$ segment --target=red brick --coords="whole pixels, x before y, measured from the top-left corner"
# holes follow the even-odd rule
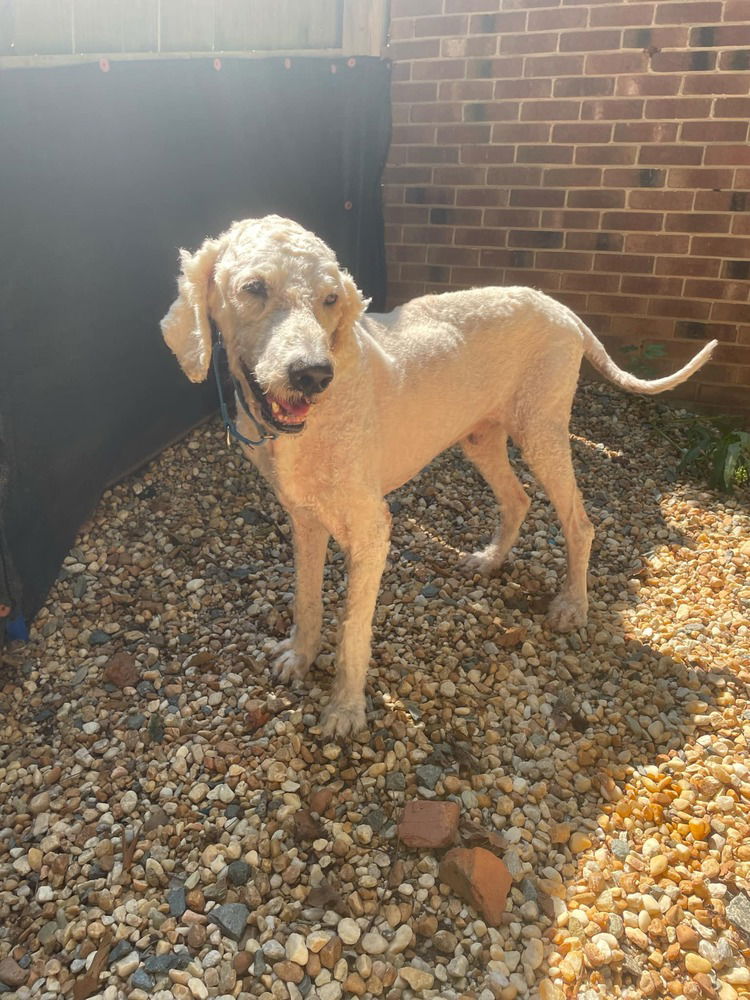
[[[488,169],[487,180],[489,184],[499,184],[509,188],[530,186],[537,188],[541,186],[542,176],[541,168],[529,165],[514,165]]]
[[[621,32],[614,30],[599,30],[585,29],[587,30],[565,32],[560,35],[560,52],[581,52],[611,50],[616,50],[620,48],[621,40]]]
[[[533,251],[526,250],[494,249],[492,250],[483,250],[481,254],[481,263],[483,267],[502,268],[524,268],[533,266],[535,256]]]
[[[722,18],[722,3],[717,0],[713,2],[706,2],[706,0],[697,0],[697,2],[676,2],[676,0],[662,0],[657,7],[655,20],[657,24],[673,24],[678,25],[693,24],[701,22],[714,23]]]
[[[473,59],[467,59],[466,78],[471,79],[495,79],[508,77],[514,79],[522,75],[523,61],[522,56],[509,56],[503,58]]]
[[[678,122],[647,122],[632,121],[628,122],[618,122],[614,127],[614,142],[655,142],[660,143],[673,142],[677,139]]]
[[[563,78],[555,81],[554,86],[554,96],[559,98],[578,97],[611,96],[614,91],[615,81],[613,77],[584,77]]]
[[[496,81],[494,95],[496,99],[519,98],[539,98],[550,97],[552,93],[552,80],[545,78],[520,78],[515,80],[507,79]]]
[[[598,229],[600,222],[600,212],[592,210],[573,210],[557,209],[542,211],[541,224],[544,228],[579,229]],[[510,223],[519,225],[522,223]]]
[[[637,150],[633,146],[601,145],[594,146],[581,146],[576,149],[575,158],[576,164],[590,164],[611,165],[616,164],[625,165],[634,164]]]
[[[687,94],[723,95],[728,94],[747,94],[748,89],[747,80],[744,74],[738,73],[715,73],[702,76],[689,76],[684,79],[683,92]]]
[[[465,74],[465,61],[458,59],[427,59],[414,62],[412,66],[412,80],[417,81],[442,80],[448,79],[463,78]]]
[[[461,57],[486,57],[495,56],[497,49],[497,39],[491,36],[471,37],[443,38],[440,42],[440,54],[444,57],[450,58]]]
[[[747,98],[740,98],[731,97],[727,98],[718,98],[713,103],[713,108],[711,117],[715,119],[724,118],[728,118],[733,119],[747,117]]]
[[[463,105],[463,112],[464,120],[471,121],[512,121],[518,119],[520,104],[516,101],[507,101],[489,102],[480,106],[469,104]]]
[[[662,230],[663,214],[656,212],[644,212],[622,211],[620,212],[605,212],[602,217],[602,224],[607,228],[617,229],[625,231],[644,231],[657,232]]]
[[[643,167],[645,168],[611,168],[603,170],[603,186],[624,187],[644,187],[653,188],[662,187],[666,180],[666,171]]]
[[[492,247],[506,245],[506,230],[495,230],[486,228],[458,227],[454,233],[454,242],[456,246],[483,247],[491,246]]]
[[[581,28],[586,26],[588,13],[585,9],[567,8],[543,10],[529,12],[527,30],[531,32],[542,30],[550,30],[562,28]]]
[[[419,101],[424,101],[437,100],[438,92],[435,84],[426,82],[416,83],[408,81],[409,82],[393,83],[391,86],[391,96],[394,103],[404,102],[409,104]]]
[[[414,24],[414,37],[437,37],[441,38],[447,35],[466,35],[468,24],[468,18],[461,15],[441,15],[429,17],[418,17]]]
[[[485,206],[494,207],[503,203],[503,200],[506,196],[506,192],[495,188],[477,187],[457,188],[456,195],[456,204],[468,206]]]
[[[704,254],[712,256],[741,259],[747,256],[748,241],[742,238],[722,237],[709,237],[697,236],[693,238],[691,251],[699,255]]]
[[[490,124],[470,123],[441,126],[437,130],[437,144],[486,143],[490,142],[491,128]]]
[[[546,144],[544,145],[519,145],[516,150],[516,161],[520,163],[530,163],[534,164],[549,163],[572,163],[574,147],[557,144]]]
[[[555,32],[539,33],[530,33],[524,32],[520,34],[506,34],[501,37],[499,47],[500,53],[516,53],[525,54],[553,52],[557,51],[559,35]]]
[[[479,249],[463,246],[439,246],[437,247],[430,247],[427,252],[427,259],[432,263],[472,267],[479,265],[479,257],[480,253]]]
[[[455,188],[451,187],[446,188],[444,187],[426,185],[411,187],[406,191],[405,198],[406,203],[425,205],[452,205],[455,201]]]
[[[645,165],[700,165],[702,161],[704,152],[703,147],[678,144],[665,144],[642,147],[639,155],[638,162]]]
[[[458,819],[460,810],[457,802],[438,802],[433,800],[429,802],[407,802],[398,827],[399,838],[408,847],[416,847],[431,848],[448,847],[455,842],[458,831]]]
[[[414,123],[419,122],[457,122],[462,120],[462,115],[461,106],[457,105],[441,103],[430,103],[426,104],[416,103],[410,107],[410,121]]]
[[[715,145],[706,147],[705,160],[705,164],[717,164],[721,165],[736,164],[740,164],[745,165],[750,164],[750,146],[746,144],[744,145]]]
[[[573,250],[588,250],[614,252],[621,253],[624,245],[624,237],[620,234],[608,232],[569,232],[566,237],[565,248]]]
[[[390,47],[390,55],[394,61],[409,60],[423,58],[432,58],[437,57],[440,53],[440,41],[437,39],[429,39],[416,41],[412,40],[392,41]]]
[[[625,249],[628,253],[637,254],[684,254],[688,252],[690,236],[672,233],[667,234],[635,233],[628,233],[625,239]]]
[[[401,276],[402,280],[414,282],[421,281],[428,281],[442,283],[447,283],[450,278],[450,270],[447,266],[432,264],[411,264],[407,263],[401,265]]]
[[[433,173],[433,179],[436,184],[470,185],[485,185],[487,176],[485,167],[469,167],[465,165],[458,166],[445,166],[435,167]]]
[[[471,164],[482,163],[486,164],[509,163],[513,161],[514,149],[510,146],[483,144],[485,145],[462,145],[461,150],[461,162]]]
[[[415,164],[426,163],[430,164],[439,163],[441,164],[458,162],[458,149],[454,146],[441,146],[433,145],[431,146],[410,146],[406,148],[408,161]]]
[[[554,167],[545,169],[544,178],[545,185],[549,185],[567,187],[600,187],[602,170],[595,167],[569,166],[560,168]]]
[[[540,211],[532,209],[513,209],[503,208],[501,209],[487,209],[484,214],[484,223],[488,226],[501,228],[516,227],[524,227],[533,228],[539,226]]]
[[[687,276],[714,277],[719,275],[721,261],[717,259],[705,258],[699,258],[695,256],[683,256],[681,257],[658,257],[655,263],[655,274],[661,274]]]
[[[716,61],[716,53],[708,50],[697,49],[691,49],[684,51],[659,51],[654,53],[651,60],[651,68],[654,73],[675,73],[686,74],[694,72],[706,72],[715,70]]]
[[[550,123],[538,122],[510,122],[493,125],[492,132],[492,142],[520,143],[530,143],[549,142],[552,129]]]
[[[669,231],[676,231],[692,233],[709,233],[720,234],[729,232],[730,216],[725,214],[688,212],[686,213],[669,213],[665,219],[665,229]]]
[[[540,120],[545,121],[574,120],[579,119],[580,103],[575,101],[551,100],[530,100],[524,102],[521,109],[521,120],[526,121]]]
[[[631,48],[647,50],[652,49],[677,48],[686,48],[688,43],[688,26],[674,27],[640,27],[623,30],[622,48]]]
[[[511,10],[501,11],[497,11],[476,14],[470,18],[469,32],[473,34],[483,34],[488,33],[494,35],[501,33],[519,32],[526,29],[527,12],[523,10]]]
[[[564,235],[561,231],[543,230],[514,230],[508,233],[507,243],[509,247],[555,249],[562,248],[564,240]]]
[[[707,144],[724,141],[745,141],[748,135],[749,124],[747,120],[737,121],[730,121],[716,121],[686,122],[682,125],[680,136],[683,141],[695,141]]]
[[[639,119],[643,113],[644,102],[636,99],[629,99],[611,98],[613,99],[583,100],[581,107],[581,119],[597,121],[602,120],[621,121],[625,119]]]
[[[684,211],[686,212],[692,208],[694,196],[692,191],[683,190],[671,191],[660,189],[637,189],[629,192],[628,201],[628,208],[640,210]]]
[[[490,80],[454,80],[452,81],[441,81],[438,86],[438,97],[440,101],[488,100],[492,98],[495,84]]]
[[[654,3],[631,4],[615,3],[598,8],[592,8],[589,14],[589,22],[592,27],[607,26],[648,26],[653,22],[655,5]]]
[[[487,271],[487,269],[478,267],[474,268],[456,266],[451,269],[451,280],[452,284],[462,287],[471,287],[484,286],[495,283],[492,274]]]
[[[452,243],[452,230],[447,227],[441,227],[413,225],[405,225],[403,231],[403,238],[405,243],[420,244],[433,244],[437,243],[446,244]],[[426,222],[429,214],[426,212],[424,221]],[[389,212],[389,216],[394,213]]]
[[[617,75],[625,73],[638,73],[644,71],[648,68],[648,60],[645,52],[625,52],[620,51],[603,54],[596,53],[586,56],[586,73],[595,75],[608,74]]]
[[[635,316],[646,312],[648,299],[641,296],[601,294],[594,293],[589,295],[587,305],[588,309],[601,313],[625,313]]]
[[[623,275],[621,279],[621,288],[623,292],[628,293],[646,295],[663,295],[678,296],[682,294],[683,281],[682,277],[653,276],[640,274],[636,276]]]
[[[613,124],[604,122],[567,123],[555,124],[552,129],[552,137],[554,142],[566,142],[607,143],[611,141]]]
[[[750,285],[746,282],[732,282],[714,279],[691,278],[684,281],[684,294],[691,297],[717,300],[727,298],[739,301],[746,301],[750,293]]]
[[[469,227],[480,226],[482,221],[482,214],[481,210],[467,207],[456,208],[444,207],[436,207],[430,209],[430,223],[434,225],[465,226]]]
[[[623,273],[636,273],[651,274],[654,269],[654,256],[648,256],[632,254],[621,254],[611,257],[604,254],[598,254],[595,258],[595,267],[604,271],[619,271]]]
[[[398,262],[424,262],[427,258],[427,246],[405,245],[395,245],[386,248],[388,258],[393,261]]]
[[[745,201],[750,208],[750,192],[734,191],[728,190],[724,191],[702,190],[694,193],[695,202],[694,207],[696,211],[727,212],[736,212],[740,203]],[[744,206],[738,210],[744,211]]]
[[[616,292],[620,286],[620,276],[616,274],[603,274],[595,272],[589,274],[578,272],[562,275],[562,287],[572,290],[589,291],[594,290],[604,292]]]
[[[676,95],[681,89],[683,77],[678,75],[670,76],[659,76],[644,74],[636,75],[621,75],[616,78],[616,93],[618,97],[627,97]]]
[[[710,311],[710,303],[697,300],[691,300],[680,298],[653,298],[649,300],[648,313],[652,315],[696,320],[707,319]]]
[[[675,121],[692,118],[708,118],[711,110],[711,103],[708,99],[680,97],[662,98],[647,99],[645,104],[644,115],[647,119],[654,119],[663,118]]]
[[[690,46],[706,47],[729,46],[741,46],[750,45],[750,23],[742,24],[713,24],[695,27],[691,30],[689,42]]]
[[[583,72],[584,56],[576,55],[555,54],[547,56],[527,56],[523,64],[523,75],[532,77],[549,76],[553,77],[573,75],[578,76]]]
[[[593,265],[594,257],[591,253],[584,253],[569,251],[538,251],[536,261],[538,267],[555,270],[572,271],[591,270]]]
[[[582,189],[569,191],[567,197],[567,206],[571,208],[619,208],[625,206],[625,192],[618,190],[590,190]]]
[[[448,852],[440,863],[440,881],[451,887],[460,897],[481,914],[487,924],[493,927],[499,927],[505,908],[505,903],[513,881],[505,864],[493,854],[481,847],[465,848],[461,847]]]
[[[565,191],[535,189],[519,189],[511,191],[510,198],[510,206],[516,206],[545,207],[561,207],[565,201]]]
[[[733,170],[723,170],[716,168],[674,168],[669,170],[668,183],[670,187],[684,187],[718,189],[732,187]]]

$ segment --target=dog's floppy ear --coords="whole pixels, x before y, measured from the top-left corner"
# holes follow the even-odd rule
[[[343,291],[341,315],[335,332],[337,336],[348,334],[369,303],[363,296],[348,272],[342,270],[340,275]]]
[[[211,357],[211,330],[208,307],[208,296],[214,268],[221,245],[219,240],[210,239],[205,241],[200,249],[193,255],[184,250],[180,251],[181,273],[178,279],[179,294],[161,323],[162,334],[186,375],[192,382],[203,382],[207,375]]]

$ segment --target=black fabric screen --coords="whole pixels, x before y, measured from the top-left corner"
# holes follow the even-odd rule
[[[90,512],[103,488],[146,460],[216,407],[213,386],[190,386],[161,339],[158,323],[176,294],[177,247],[193,249],[237,219],[274,212],[294,218],[326,239],[377,307],[385,300],[385,276],[380,181],[389,139],[389,65],[380,60],[268,59],[117,62],[50,69],[17,69],[0,72],[0,466],[0,602],[29,618],[38,610],[78,527]]]

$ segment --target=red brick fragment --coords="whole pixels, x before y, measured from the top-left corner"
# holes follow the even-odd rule
[[[432,848],[449,847],[456,839],[460,808],[455,801],[407,801],[398,829],[399,838],[407,847]]]
[[[471,849],[457,848],[448,852],[441,861],[439,872],[439,879],[448,885],[462,898],[481,914],[486,923],[492,926],[499,926],[512,880],[509,870],[503,861],[491,852],[483,848],[476,847]]]

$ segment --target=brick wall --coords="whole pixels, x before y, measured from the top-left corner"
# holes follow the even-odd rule
[[[665,371],[692,355],[704,341],[715,337],[722,343],[705,372],[679,389],[682,398],[725,411],[750,409],[750,0],[391,0],[390,53],[393,63],[393,141],[385,177],[386,227],[391,305],[423,293],[486,284],[532,284],[560,298],[583,316],[622,364],[623,346],[657,342],[667,348],[669,361],[655,366]]]

